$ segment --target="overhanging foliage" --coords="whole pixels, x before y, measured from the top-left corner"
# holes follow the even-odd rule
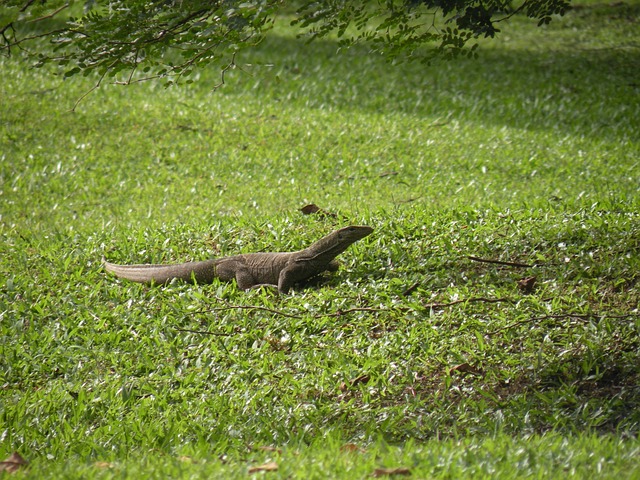
[[[480,36],[493,37],[498,31],[497,24],[515,14],[524,14],[542,24],[548,23],[554,14],[563,14],[569,6],[569,0],[526,0],[518,2],[507,0],[426,0],[348,1],[344,0],[283,2],[277,0],[221,1],[191,0],[86,0],[80,3],[69,0],[7,0],[0,9],[0,52],[9,55],[18,50],[36,57],[38,67],[52,62],[62,67],[65,77],[97,71],[101,79],[107,76],[122,84],[154,78],[166,78],[169,84],[182,81],[189,83],[193,69],[214,62],[224,70],[233,66],[236,52],[255,45],[273,24],[275,16],[283,10],[293,14],[292,24],[299,27],[301,35],[312,39],[337,34],[342,46],[364,41],[375,51],[394,59],[420,59],[427,62],[436,57],[450,58],[460,55],[472,55],[477,45],[472,40]]]

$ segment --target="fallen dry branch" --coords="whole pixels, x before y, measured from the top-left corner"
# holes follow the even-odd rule
[[[419,281],[413,284],[404,291],[402,292],[402,296],[406,297],[410,295],[420,286],[421,282]]]
[[[300,319],[303,315],[302,312],[294,314],[258,305],[227,305],[220,307],[215,307],[210,309],[202,310],[192,313],[207,313],[224,311],[229,310],[246,310],[250,311],[255,310],[260,311],[264,311],[288,318]],[[395,311],[405,311],[409,309],[405,307],[390,308],[378,307],[356,307],[344,310],[339,310],[329,313],[320,313],[312,315],[312,318],[333,317],[338,317],[352,313],[361,312],[371,312],[373,313]],[[225,336],[230,334],[178,328],[175,330],[191,333]]]
[[[215,332],[206,331],[202,330],[189,329],[179,328],[174,329],[177,331],[197,334],[215,336],[229,336],[233,335],[231,333]]]
[[[549,319],[565,319],[570,318],[582,320],[601,320],[605,318],[613,318],[618,319],[635,317],[639,317],[640,314],[633,313],[617,315],[599,314],[594,313],[590,314],[566,313],[561,313],[559,314],[551,314],[534,317],[518,321],[492,331],[487,333],[489,335],[493,335],[500,332],[523,325]]]
[[[597,313],[586,314],[582,313],[559,313],[532,317],[514,322],[487,333],[491,335],[523,325],[550,319],[562,319],[571,318],[585,320],[609,318],[627,318],[640,316],[638,313],[633,313],[618,315],[612,315]],[[202,314],[232,310],[261,311],[288,318],[301,319],[308,312],[302,311],[291,313],[259,305],[232,305],[221,299],[217,301],[226,305],[192,312],[192,314]],[[311,318],[335,317],[341,317],[349,314],[361,312],[378,313],[406,313],[412,309],[407,306],[396,306],[394,307],[356,307],[345,309],[339,309],[333,312],[311,314]],[[516,304],[523,299],[503,297],[499,298],[481,297],[470,297],[449,302],[437,303],[428,303],[420,305],[426,309],[441,309],[467,303],[486,303],[490,304],[501,303]],[[234,333],[216,332],[202,330],[182,328],[176,328],[177,331],[212,336],[230,336]],[[545,298],[541,301],[547,301],[551,299]]]
[[[490,259],[486,259],[474,256],[467,256],[467,258],[473,261],[485,263],[497,264],[500,265],[513,267],[518,268],[531,268],[540,265],[538,264],[528,264],[516,262],[503,261]]]
[[[290,314],[285,312],[270,308],[262,306],[254,305],[227,305],[222,307],[215,307],[206,311],[210,312],[214,312],[230,310],[236,309],[241,310],[256,310],[269,312],[281,316],[298,319],[302,316],[298,314]]]
[[[497,298],[475,297],[471,297],[444,303],[432,303],[422,305],[426,308],[441,308],[453,306],[460,304],[469,303],[479,302],[488,303],[499,303],[503,302],[508,303],[516,303],[520,300],[516,299],[506,298]]]
[[[221,312],[230,310],[263,311],[287,318],[298,319],[303,318],[304,312],[290,313],[275,309],[258,305],[235,305],[227,304],[223,306],[200,310],[192,313],[205,314],[203,313]],[[311,318],[335,317],[339,317],[358,312],[381,313],[396,312],[400,313],[407,312],[412,308],[409,307],[398,306],[394,307],[355,307],[343,310],[339,309],[334,312],[312,314]],[[425,309],[444,308],[467,303],[517,303],[521,299],[507,298],[471,297],[444,303],[431,303],[422,305]],[[178,328],[177,331],[207,335],[224,336],[228,336],[232,334]],[[220,299],[218,300],[222,303],[227,303]]]
[[[408,309],[402,307],[392,308],[370,307],[356,307],[344,310],[339,310],[335,312],[331,313],[319,314],[314,315],[314,318],[331,317],[339,317],[347,314],[359,312],[369,312],[374,313],[394,311],[405,311]]]
[[[0,472],[14,473],[23,468],[28,466],[28,462],[16,451],[5,460],[0,462]]]

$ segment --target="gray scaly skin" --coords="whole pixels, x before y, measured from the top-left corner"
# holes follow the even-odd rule
[[[305,249],[293,252],[279,253],[256,253],[244,254],[203,261],[169,265],[120,265],[104,262],[105,269],[119,277],[137,282],[164,284],[176,279],[201,283],[211,283],[215,278],[225,281],[231,281],[235,279],[239,288],[248,289],[263,285],[277,286],[279,293],[287,293],[293,285],[326,271],[337,271],[339,263],[334,259],[352,244],[372,233],[373,228],[366,226],[348,226],[335,231],[315,242]]]

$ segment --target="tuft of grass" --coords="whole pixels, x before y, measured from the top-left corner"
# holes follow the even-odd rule
[[[360,48],[339,53],[333,40],[301,45],[283,21],[240,70],[229,72],[226,86],[212,93],[221,72],[205,71],[191,87],[164,90],[158,84],[102,88],[69,111],[96,78],[57,80],[17,59],[1,59],[0,181],[0,461],[16,449],[31,462],[25,477],[246,477],[250,468],[276,461],[275,477],[368,477],[378,468],[408,468],[415,478],[562,476],[637,477],[640,381],[638,289],[640,235],[637,126],[639,122],[636,7],[586,2],[540,31],[515,18],[503,28],[501,41],[483,45],[481,58],[426,68],[420,65],[391,66]],[[342,254],[343,269],[312,286],[282,297],[267,291],[240,292],[234,284],[145,286],[108,278],[101,269],[101,256],[120,263],[177,262],[255,251],[283,251],[301,248],[335,228],[351,223],[372,225],[376,232]],[[302,216],[298,208],[314,202],[338,217]]]

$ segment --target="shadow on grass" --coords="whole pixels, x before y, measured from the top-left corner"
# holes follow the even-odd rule
[[[489,433],[500,429],[509,434],[541,434],[553,430],[571,434],[590,433],[636,435],[640,429],[640,372],[637,365],[638,340],[634,339],[616,342],[594,355],[593,351],[583,345],[576,346],[575,351],[542,361],[539,365],[521,365],[521,374],[504,378],[499,368],[491,367],[478,373],[472,365],[455,371],[438,368],[424,376],[421,383],[410,386],[410,393],[423,403],[418,410],[432,422],[425,422],[426,429],[415,428],[415,413],[408,415],[405,422],[401,422],[396,431],[389,432],[388,439],[393,442],[413,435],[427,439],[435,435],[445,437],[471,433]],[[407,404],[399,395],[397,400],[389,399],[385,405],[401,408]]]
[[[638,346],[629,341],[626,345],[613,345],[606,351],[601,352],[596,356],[585,347],[549,362],[535,375],[525,375],[514,382],[515,388],[510,389],[509,396],[518,395],[527,397],[531,412],[536,410],[537,414],[532,426],[541,433],[552,428],[560,428],[571,431],[595,430],[601,433],[613,433],[618,432],[637,433],[640,423],[640,389],[638,385],[640,375],[634,359]],[[554,424],[549,423],[550,418],[554,418]]]
[[[363,45],[340,51],[338,41],[326,39],[310,42],[271,32],[262,44],[239,55],[237,62],[253,64],[248,70],[252,75],[229,71],[225,88],[216,94],[231,94],[252,90],[267,101],[317,109],[408,115],[424,118],[429,123],[459,121],[487,126],[546,131],[562,136],[569,134],[621,142],[634,137],[634,130],[640,122],[640,114],[635,106],[640,99],[640,49],[635,38],[622,38],[617,29],[611,34],[615,42],[596,48],[583,48],[578,41],[570,46],[562,42],[572,27],[566,25],[560,34],[538,29],[524,37],[543,41],[546,34],[552,39],[540,46],[528,45],[520,38],[508,42],[507,37],[518,37],[520,31],[511,29],[494,40],[484,43],[476,60],[460,59],[428,66],[418,62],[393,65]],[[570,13],[577,22],[596,24],[606,17],[611,22],[626,22],[631,25],[638,24],[640,6],[620,4],[580,6]],[[208,80],[197,82],[193,88],[208,92],[220,79],[219,67],[202,72]]]
[[[366,112],[408,114],[436,118],[449,117],[491,125],[555,131],[559,134],[574,133],[619,139],[629,136],[629,121],[638,120],[638,113],[629,108],[640,95],[640,50],[616,49],[560,51],[513,50],[490,48],[482,49],[478,60],[463,59],[431,66],[414,63],[392,65],[383,58],[367,52],[366,47],[354,47],[348,51],[338,52],[338,43],[325,40],[305,44],[301,41],[272,35],[265,42],[257,54],[257,62],[273,63],[273,73],[264,76],[261,70],[248,81],[264,95],[272,95],[276,101],[293,102],[311,108],[349,110],[361,110]]]

